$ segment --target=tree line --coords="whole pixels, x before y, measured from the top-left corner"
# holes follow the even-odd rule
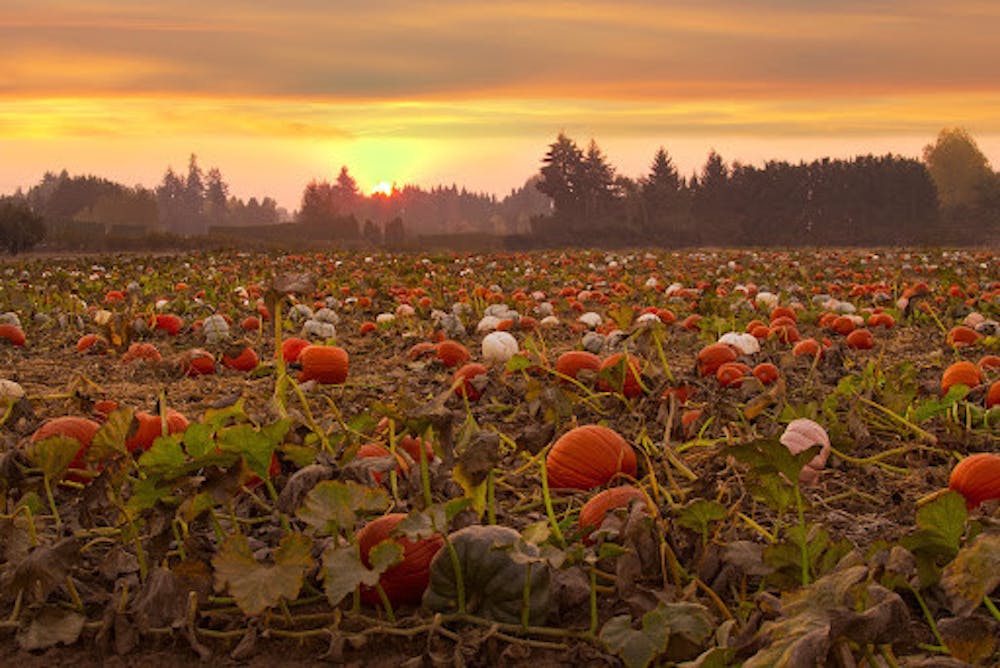
[[[771,161],[761,167],[727,162],[713,149],[700,172],[686,179],[679,172],[668,152],[662,147],[654,154],[648,173],[636,180],[618,175],[593,139],[585,150],[563,133],[557,137],[544,157],[537,188],[553,200],[553,213],[533,219],[533,235],[538,242],[556,246],[587,238],[588,243],[625,245],[652,244],[663,246],[810,245],[968,244],[1000,239],[1000,179],[966,130],[943,130],[935,142],[925,147],[922,161],[896,156],[861,156],[848,160],[826,158],[806,163]]]
[[[769,161],[761,167],[727,162],[713,149],[700,170],[685,179],[663,146],[654,153],[647,173],[635,179],[620,175],[593,139],[584,149],[562,132],[548,148],[538,173],[502,198],[450,185],[425,189],[411,185],[365,196],[345,165],[333,182],[314,180],[305,186],[298,211],[290,214],[269,197],[242,199],[232,196],[218,167],[204,171],[192,154],[185,174],[168,168],[156,188],[130,187],[96,176],[49,172],[27,191],[0,198],[0,246],[12,254],[32,248],[46,235],[54,247],[86,246],[96,238],[191,239],[229,228],[249,229],[296,222],[324,232],[323,239],[357,243],[398,245],[406,236],[481,234],[517,237],[522,247],[564,245],[654,245],[672,247],[703,245],[847,245],[928,244],[957,245],[1000,240],[1000,179],[969,133],[958,128],[944,130],[923,151],[922,160],[887,155],[799,162]]]

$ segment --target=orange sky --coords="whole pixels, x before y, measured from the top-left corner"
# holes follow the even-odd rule
[[[917,157],[943,126],[968,128],[995,167],[1000,166],[1000,2],[967,0],[945,3],[920,0],[611,2],[437,2],[301,0],[250,3],[174,1],[169,3],[65,0],[5,0],[0,20],[0,194],[35,183],[47,168],[97,174],[130,184],[156,185],[168,164],[183,170],[192,151],[203,167],[219,166],[237,196],[270,195],[292,209],[310,178],[331,178],[346,163],[365,189],[382,180],[427,185],[444,182],[502,194],[536,172],[548,144],[561,129],[582,144],[595,138],[621,173],[636,177],[645,171],[657,146],[664,145],[686,174],[700,168],[712,147],[726,159],[753,163],[890,152]]]

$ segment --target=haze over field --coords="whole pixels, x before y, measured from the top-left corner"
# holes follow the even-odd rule
[[[798,160],[892,152],[916,158],[942,127],[965,126],[995,167],[1000,161],[1000,83],[994,67],[1000,60],[1000,6],[990,2],[762,2],[494,3],[444,2],[419,7],[400,1],[357,3],[300,0],[280,3],[142,3],[7,0],[0,28],[0,194],[32,185],[50,168],[98,174],[127,184],[157,185],[167,163],[182,171],[191,153],[226,173],[235,195],[270,195],[286,208],[296,208],[309,180],[335,178],[341,165],[348,165],[365,193],[380,183],[456,183],[472,190],[505,193],[537,172],[546,147],[561,130],[584,141],[594,136],[622,174],[636,176],[647,169],[657,145],[667,147],[683,175],[698,170],[713,147],[727,160],[761,164],[768,159]]]

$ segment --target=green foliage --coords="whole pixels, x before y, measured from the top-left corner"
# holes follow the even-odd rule
[[[940,576],[941,567],[956,557],[961,545],[961,539],[965,532],[968,515],[964,498],[959,492],[950,491],[923,506],[916,512],[916,523],[918,530],[902,539],[899,543],[916,556],[921,587],[927,587],[937,582]]]
[[[45,238],[46,229],[41,216],[37,214],[25,203],[9,198],[0,198],[0,246],[12,255],[29,250]]]

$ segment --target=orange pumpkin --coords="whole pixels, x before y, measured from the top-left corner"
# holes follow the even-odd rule
[[[703,316],[696,314],[691,314],[684,319],[681,324],[683,329],[691,331],[696,331],[700,330],[699,323]]]
[[[866,329],[856,329],[847,336],[846,341],[848,348],[855,349],[866,350],[874,347],[874,337],[870,330]]]
[[[103,354],[107,349],[108,341],[102,336],[91,333],[83,336],[77,341],[76,348],[78,352],[84,352],[94,354]]]
[[[987,408],[990,408],[994,406],[1000,405],[1000,380],[996,380],[990,385],[988,390],[985,403]]]
[[[80,445],[73,459],[67,467],[73,469],[88,469],[99,470],[100,467],[90,467],[85,459],[85,454],[100,426],[97,422],[86,418],[71,416],[65,416],[47,420],[30,436],[31,443],[55,436],[62,436],[76,440]],[[86,484],[93,478],[69,474],[67,479]]]
[[[559,373],[572,378],[577,379],[580,371],[585,369],[597,372],[601,365],[601,360],[596,354],[586,351],[579,351],[576,350],[563,353],[556,361],[555,370]]]
[[[591,498],[584,504],[580,511],[578,524],[584,541],[588,542],[589,536],[602,525],[609,511],[619,508],[626,507],[634,500],[645,502],[645,496],[642,491],[630,485],[623,485],[604,490]]]
[[[968,509],[977,508],[985,500],[1000,499],[1000,455],[992,453],[978,453],[969,456],[958,463],[952,470],[949,481],[949,488],[962,494],[965,497]]]
[[[457,341],[447,339],[437,344],[436,349],[436,355],[445,367],[451,368],[460,366],[467,363],[471,359],[471,355],[466,347]]]
[[[854,331],[856,327],[854,320],[845,315],[835,318],[831,323],[830,327],[836,334],[847,335]]]
[[[793,348],[792,352],[795,357],[805,356],[814,357],[818,356],[822,354],[822,349],[818,341],[812,338],[807,338],[797,343]]]
[[[767,362],[759,364],[753,368],[752,375],[758,379],[763,385],[768,385],[776,381],[779,376],[779,370],[774,364]]]
[[[182,319],[178,316],[173,314],[159,314],[154,317],[153,326],[155,330],[163,331],[172,336],[176,336],[179,332],[184,323]]]
[[[941,396],[947,394],[951,387],[961,384],[971,388],[977,387],[982,382],[983,378],[982,373],[976,365],[968,361],[959,361],[949,366],[943,373],[941,383]]]
[[[392,452],[387,448],[377,443],[369,443],[360,446],[357,452],[356,457],[361,459],[389,457],[393,456]],[[396,453],[395,458],[398,464],[396,470],[398,475],[406,475],[409,470],[408,463]],[[384,474],[382,471],[372,471],[372,476],[376,483],[381,484]]]
[[[749,366],[745,364],[737,362],[728,362],[721,365],[716,372],[716,378],[720,385],[724,387],[737,387],[742,384],[750,370]]]
[[[313,380],[321,384],[340,384],[345,382],[348,375],[349,361],[348,353],[344,349],[334,346],[308,345],[301,350],[298,360],[302,368],[297,378],[301,382]]]
[[[359,328],[359,334],[366,335],[375,332],[377,329],[377,324],[371,321],[364,321]]]
[[[994,355],[985,355],[978,361],[977,365],[985,374],[996,370],[1000,370],[1000,356]]]
[[[403,548],[402,560],[385,571],[379,578],[379,583],[392,605],[418,605],[429,582],[429,566],[431,561],[444,544],[443,538],[438,534],[415,541],[402,537],[393,537],[392,533],[400,522],[407,516],[402,513],[393,513],[373,520],[360,529],[356,535],[361,561],[367,567],[371,567],[369,556],[371,550],[380,543],[386,540],[392,540]],[[380,599],[377,590],[366,586],[361,587],[361,597],[364,602],[371,605],[379,605]]]
[[[463,366],[455,372],[452,384],[455,393],[460,396],[464,396],[471,401],[476,401],[481,398],[482,392],[476,385],[473,380],[480,376],[488,373],[487,369],[484,365],[477,363],[470,363]]]
[[[546,463],[549,485],[554,488],[565,488],[586,490],[605,485],[621,473],[634,477],[637,469],[635,453],[629,444],[614,430],[598,425],[588,425],[572,429],[557,440],[548,453]]]
[[[163,435],[161,415],[142,411],[137,411],[133,417],[133,425],[130,429],[131,434],[126,440],[126,446],[129,452],[149,450],[156,438]],[[187,429],[189,423],[185,416],[176,410],[168,408],[165,415],[166,419],[167,434],[182,433]]]
[[[419,463],[420,459],[420,450],[423,449],[428,462],[433,461],[435,457],[433,447],[431,443],[421,438],[407,435],[400,439],[397,444],[398,449],[406,452],[413,461]]]
[[[257,367],[259,362],[259,358],[256,352],[250,347],[246,346],[242,350],[237,352],[235,355],[223,354],[222,359],[223,365],[228,368],[244,372],[251,371]]]
[[[287,363],[292,363],[297,361],[302,350],[310,345],[310,341],[297,337],[291,337],[283,340],[281,346],[283,359]]]
[[[775,320],[782,317],[790,319],[793,323],[797,323],[797,315],[795,311],[788,307],[784,306],[777,306],[771,311],[770,318],[772,325]]]
[[[770,326],[768,333],[768,337],[774,336],[779,342],[793,344],[800,340],[800,333],[795,325],[785,324],[778,324]]]
[[[215,373],[216,369],[216,361],[214,355],[206,350],[199,348],[195,348],[187,351],[181,356],[181,367],[185,374],[192,377],[203,375],[211,375]]]
[[[641,360],[632,354],[615,353],[605,359],[601,364],[598,370],[598,378],[597,387],[602,391],[620,391],[623,396],[630,398],[640,396],[643,392],[642,384],[639,376],[641,367]]]
[[[19,347],[24,346],[26,342],[26,338],[24,333],[20,328],[15,325],[9,324],[0,324],[0,340],[7,340],[11,345]]]
[[[883,312],[879,313],[874,313],[868,318],[867,323],[870,328],[878,327],[891,328],[895,326],[895,320],[891,314]]]
[[[737,353],[733,347],[724,343],[713,343],[702,348],[697,355],[697,362],[700,375],[704,377],[715,374],[722,365],[728,362],[735,362],[737,359]]]
[[[139,361],[144,361],[154,363],[161,361],[162,358],[160,353],[154,345],[147,343],[132,343],[122,357],[122,362],[127,364]]]
[[[241,323],[241,329],[248,332],[254,332],[259,331],[261,324],[260,319],[254,316],[247,316]]]
[[[425,357],[436,354],[437,348],[436,344],[429,342],[420,342],[413,345],[407,352],[407,357],[412,360],[416,360]]]
[[[971,328],[963,325],[959,325],[952,328],[946,335],[946,343],[951,346],[960,347],[973,345],[983,338],[983,336]]]

